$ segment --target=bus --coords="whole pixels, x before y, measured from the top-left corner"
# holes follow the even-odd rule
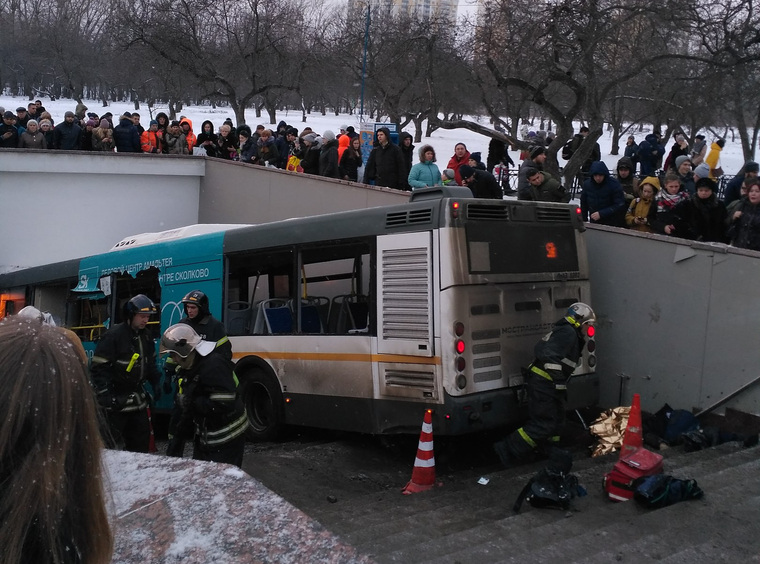
[[[523,370],[533,359],[533,346],[576,301],[590,302],[589,272],[581,213],[575,205],[553,203],[474,199],[466,188],[435,187],[412,192],[409,203],[251,225],[200,225],[126,238],[102,254],[0,275],[0,315],[7,315],[30,303],[79,335],[90,356],[105,328],[122,320],[124,302],[141,292],[160,304],[160,318],[151,323],[155,338],[183,316],[182,297],[191,290],[201,290],[209,297],[212,314],[223,321],[231,340],[236,373],[249,419],[251,439],[272,440],[286,424],[375,434],[418,433],[425,410],[431,409],[436,434],[454,436],[504,427],[520,420],[526,413]],[[568,389],[569,408],[594,405],[599,397],[594,338],[589,338]],[[169,410],[171,398],[163,397],[156,408]]]

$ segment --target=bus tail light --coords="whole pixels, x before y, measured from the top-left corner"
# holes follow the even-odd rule
[[[459,354],[463,354],[465,350],[465,344],[463,340],[459,339],[457,339],[455,343],[455,349],[458,355]]]
[[[457,357],[455,363],[457,372],[463,372],[466,366],[466,362],[464,358],[460,356],[461,357]]]
[[[461,390],[465,388],[467,385],[467,380],[465,375],[460,373],[461,374],[458,374],[456,378],[456,382],[457,388]]]
[[[586,327],[586,348],[589,354],[588,361],[588,366],[592,368],[596,365],[595,348],[596,350],[595,335],[596,333],[595,326],[589,324]]]
[[[459,215],[460,203],[457,201],[452,201],[451,204],[452,218],[456,219]]]

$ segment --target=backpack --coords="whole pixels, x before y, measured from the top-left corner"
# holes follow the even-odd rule
[[[569,139],[562,148],[562,151],[561,155],[564,160],[570,160],[574,152],[572,145],[574,139]]]
[[[640,478],[634,482],[634,497],[639,504],[646,508],[655,509],[668,506],[681,501],[693,499],[699,499],[705,495],[694,479],[685,480],[675,478],[669,475],[659,474]]]
[[[545,467],[531,478],[519,495],[513,507],[515,513],[519,512],[524,501],[528,501],[532,507],[568,510],[573,498],[584,495],[584,490],[579,484],[577,476],[567,473],[553,471]]]
[[[622,455],[611,471],[604,476],[603,483],[604,489],[611,500],[616,501],[626,501],[633,498],[635,489],[634,484],[639,478],[663,473],[663,458],[660,454],[654,453],[643,448],[639,448],[632,452]]]

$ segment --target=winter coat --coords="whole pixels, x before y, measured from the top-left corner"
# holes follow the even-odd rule
[[[208,156],[212,157],[217,156],[217,142],[218,136],[214,131],[213,122],[207,120],[202,123],[201,130],[202,132],[196,137],[196,146],[204,148]],[[211,127],[210,132],[206,133],[205,127],[208,123]],[[205,146],[204,143],[208,143]]]
[[[406,170],[404,177],[405,188],[410,188],[407,183],[407,179],[413,165],[415,145],[413,143],[413,138],[408,132],[401,132],[399,135],[399,146],[404,156],[404,161],[406,166]],[[403,143],[406,138],[410,139],[410,143],[408,147]]]
[[[638,194],[638,180],[635,176],[635,162],[629,157],[622,157],[617,164],[617,179],[620,183],[624,191],[627,204]],[[621,178],[620,171],[621,167],[627,167],[630,171],[629,175],[625,178]]]
[[[82,131],[80,127],[74,123],[69,123],[65,121],[54,128],[54,149],[65,150],[79,150],[81,147],[81,135]]]
[[[624,152],[624,156],[630,159],[633,164],[632,175],[636,173],[636,168],[639,159],[638,154],[639,148],[639,144],[634,142],[630,144],[626,144]]]
[[[686,191],[680,191],[674,195],[670,195],[663,188],[656,197],[654,210],[650,210],[649,222],[654,232],[668,235],[665,231],[666,226],[671,225],[677,228],[680,221],[679,211],[679,205],[690,197]]]
[[[338,161],[340,161],[344,153],[349,146],[352,138],[345,134],[338,137]]]
[[[679,217],[675,235],[694,240],[708,242],[726,242],[726,232],[725,223],[727,212],[724,203],[718,200],[713,192],[710,197],[703,200],[696,194],[678,205],[676,212]]]
[[[685,191],[691,195],[695,195],[696,191],[694,177],[693,172],[689,171],[686,175],[678,175],[681,183],[681,189]]]
[[[427,186],[435,186],[441,184],[441,173],[437,165],[431,161],[417,163],[412,167],[408,176],[408,183],[412,189],[423,188]]]
[[[630,228],[638,231],[651,233],[653,230],[649,222],[649,218],[652,210],[656,210],[656,206],[653,200],[645,201],[640,196],[631,201],[626,214],[625,219],[626,225]],[[635,223],[635,218],[647,218],[647,224],[639,224]]]
[[[596,160],[591,166],[589,172],[589,178],[584,181],[581,197],[581,208],[583,220],[605,225],[623,227],[626,208],[624,192],[619,182],[609,174],[609,171],[604,163]],[[590,220],[590,216],[595,212],[599,212],[600,220]],[[604,176],[602,183],[597,183],[593,177],[600,174]]]
[[[137,129],[129,119],[123,118],[113,130],[113,137],[117,152],[142,152],[139,134]]]
[[[493,199],[503,200],[503,193],[494,176],[490,172],[475,169],[473,175],[473,180],[469,181],[467,186],[476,198]]]
[[[728,182],[723,193],[723,202],[727,205],[741,197],[741,186],[743,185],[745,178],[745,174],[738,174]]]
[[[533,168],[542,172],[543,166],[529,159],[525,159],[521,164],[518,170],[517,196],[519,200],[532,200],[532,195],[531,186],[525,174],[527,169]]]
[[[185,134],[186,141],[188,148],[188,154],[192,154],[194,148],[197,144],[197,140],[196,136],[193,131],[193,125],[191,120],[187,118],[182,118],[180,121],[180,130]],[[190,126],[186,133],[182,125],[186,123]]]
[[[33,134],[26,130],[20,135],[18,147],[20,148],[41,149],[47,149],[47,144],[45,136],[42,132],[38,130]]]
[[[588,172],[593,163],[601,160],[601,152],[599,144],[596,142],[589,157],[583,163],[579,169],[583,172]],[[573,154],[576,152],[585,139],[585,137],[579,133],[574,135],[572,144],[571,145],[571,150]]]
[[[368,184],[373,181],[378,186],[384,186],[399,189],[403,189],[407,186],[408,171],[401,148],[390,141],[390,133],[386,133],[388,141],[384,146],[380,145],[376,146],[370,154],[365,168],[364,179],[364,183]]]
[[[656,134],[648,134],[639,146],[638,154],[640,166],[640,175],[643,177],[654,175],[658,163],[666,151],[663,146],[658,143]]]
[[[362,166],[363,162],[361,152],[357,153],[350,148],[344,151],[340,158],[339,165],[341,178],[347,179],[358,183],[358,169]],[[349,136],[341,136],[341,139]]]
[[[720,155],[722,151],[722,147],[716,142],[713,142],[710,147],[710,151],[703,161],[710,167],[710,173],[709,177],[714,180],[716,179],[713,173],[713,169],[717,168],[720,159]]]
[[[204,447],[211,449],[219,448],[245,433],[248,423],[242,401],[237,391],[237,385],[233,370],[233,363],[219,354],[211,354],[204,356],[199,355],[191,368],[182,371],[184,397],[181,401],[183,415],[194,422],[197,441]]]
[[[339,162],[338,155],[338,147],[339,143],[337,139],[333,139],[328,141],[322,146],[319,159],[319,172],[320,176],[335,178],[340,178]]]
[[[240,162],[248,163],[253,164],[257,156],[257,147],[252,137],[249,137],[240,148],[240,153],[239,158]]]
[[[162,153],[162,140],[158,132],[154,132],[149,129],[143,132],[141,136],[141,148],[144,153]]]
[[[227,160],[234,160],[237,156],[238,142],[238,138],[233,136],[231,132],[225,138],[221,133],[217,137],[217,157]]]
[[[171,154],[188,155],[189,151],[185,135],[182,133],[175,135],[168,131],[164,135],[164,141],[166,149],[166,153]]]
[[[321,152],[321,145],[315,143],[302,150],[303,154],[302,159],[300,164],[303,169],[304,173],[315,175],[319,175],[319,159]]]
[[[133,411],[146,408],[143,384],[147,380],[156,389],[160,379],[155,360],[155,345],[149,333],[145,330],[134,330],[127,321],[114,326],[106,332],[96,346],[92,360],[91,377],[100,405],[112,408],[116,411]],[[140,355],[130,370],[127,370],[134,354]]]
[[[113,130],[109,128],[102,128],[98,127],[93,130],[92,142],[93,150],[98,151],[113,151],[114,146],[113,137]]]
[[[736,211],[742,211],[742,215],[737,219],[732,220],[728,233],[731,243],[734,247],[760,251],[760,205],[754,205],[744,198]]]
[[[667,171],[671,168],[675,170],[676,164],[676,158],[680,156],[688,156],[690,152],[688,145],[685,142],[682,146],[677,142],[675,142],[670,151],[665,161],[663,168]]]
[[[265,143],[261,137],[256,141],[257,147],[257,156],[252,162],[264,166],[268,161],[269,165],[276,166],[279,159],[279,152],[274,138],[270,136]],[[337,169],[337,161],[336,163],[336,171]]]
[[[465,151],[465,153],[461,159],[457,158],[456,153],[451,157],[446,168],[449,168],[455,171],[455,176],[454,180],[456,181],[457,185],[462,185],[462,180],[459,171],[460,166],[468,164],[470,156],[469,151]]]
[[[690,159],[694,168],[703,162],[704,158],[705,158],[707,146],[704,140],[699,139],[695,141],[695,142],[693,147],[690,152]]]
[[[572,195],[566,191],[559,181],[546,172],[542,172],[545,180],[538,186],[529,185],[531,193],[531,200],[536,201],[559,202],[568,203]]]

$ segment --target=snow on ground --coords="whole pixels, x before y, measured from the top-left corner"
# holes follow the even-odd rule
[[[439,168],[444,168],[449,159],[454,154],[454,146],[460,142],[464,142],[470,152],[481,152],[482,160],[486,160],[490,139],[465,129],[445,130],[439,129],[429,138],[423,137],[419,146],[426,143],[432,145],[436,152]],[[326,129],[338,134],[340,125],[352,125],[359,131],[359,120],[357,115],[338,115],[330,114],[323,116],[318,113],[308,114],[306,122],[301,122],[301,111],[277,112],[277,122],[284,120],[301,131],[306,125],[321,135]],[[216,131],[228,116],[235,122],[234,113],[230,108],[205,106],[187,106],[181,113],[193,121],[195,134],[200,133],[201,122],[211,119]],[[721,164],[727,174],[733,175],[740,169],[744,162],[740,143],[728,140],[721,156]],[[105,109],[100,101],[85,100],[89,110],[100,115],[108,111],[117,117],[125,111],[135,112],[133,103],[125,102],[113,102]],[[52,115],[56,123],[61,123],[65,111],[75,111],[76,101],[63,99],[54,101],[43,100],[44,106]],[[599,141],[602,152],[602,159],[613,171],[622,153],[618,156],[609,155],[611,144],[611,132],[606,132]],[[0,106],[12,111],[21,106],[26,107],[29,102],[26,98],[20,97],[0,96]],[[254,111],[250,109],[246,111],[246,121],[252,128],[259,124],[275,129],[277,123],[268,125],[266,115],[256,119]],[[141,115],[141,123],[146,129],[152,116],[149,108],[143,105],[138,111]],[[651,127],[635,134],[637,142],[643,140],[645,135],[651,132]],[[153,108],[153,116],[162,111],[168,114],[168,107],[159,105]],[[509,152],[512,159],[518,164],[519,152]],[[414,136],[415,128],[411,124],[404,129]],[[708,146],[714,139],[708,132],[704,132],[707,137]],[[667,143],[666,154],[670,149],[673,143]],[[479,118],[482,123],[487,124],[487,118]],[[627,135],[622,140],[623,145]]]

